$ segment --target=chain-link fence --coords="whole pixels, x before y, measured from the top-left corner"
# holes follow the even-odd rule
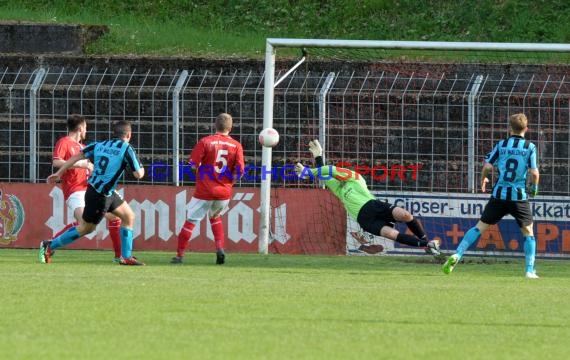
[[[507,116],[516,112],[525,112],[530,120],[528,138],[538,145],[542,194],[568,195],[570,188],[568,145],[570,141],[570,91],[565,73],[529,72],[505,75],[498,72],[446,73],[385,70],[351,72],[343,71],[312,71],[305,69],[288,76],[275,90],[274,125],[281,135],[280,144],[273,150],[273,164],[278,167],[311,160],[306,148],[308,141],[319,135],[319,106],[326,110],[326,154],[328,163],[343,161],[377,168],[378,174],[367,178],[373,190],[399,190],[441,192],[472,192],[473,183],[479,184],[480,162],[496,141],[507,136]],[[65,121],[70,113],[80,113],[88,118],[88,142],[109,138],[111,121],[122,119],[132,120],[134,127],[133,143],[149,175],[138,183],[177,184],[174,168],[178,159],[184,161],[199,138],[213,132],[213,119],[220,111],[233,114],[235,125],[232,135],[243,143],[247,164],[260,166],[261,150],[256,138],[263,124],[263,76],[261,72],[233,70],[208,71],[188,70],[136,71],[62,68],[19,69],[9,68],[0,69],[0,128],[4,133],[0,150],[0,182],[39,182],[52,172],[51,157],[53,146],[58,138],[66,134]],[[421,166],[414,181],[409,172],[401,176],[389,172],[395,166]],[[259,185],[254,175],[241,180],[240,185]],[[179,184],[186,185],[192,182],[181,173]],[[331,76],[332,81],[323,96],[323,86]],[[138,182],[127,174],[123,182]]]

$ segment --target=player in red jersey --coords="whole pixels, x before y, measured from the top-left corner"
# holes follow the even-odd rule
[[[216,264],[225,264],[225,258],[224,246],[225,238],[221,214],[228,206],[232,193],[233,184],[242,176],[244,167],[243,146],[236,140],[228,136],[234,123],[230,114],[223,113],[217,116],[215,123],[216,134],[201,138],[192,151],[190,157],[190,163],[196,172],[196,180],[195,191],[189,205],[188,216],[178,236],[177,252],[176,256],[172,258],[171,263],[182,263],[188,242],[196,225],[208,214],[216,248]]]
[[[76,162],[74,166],[66,171],[61,178],[61,185],[65,200],[69,210],[73,212],[75,222],[67,225],[52,238],[55,238],[80,222],[85,205],[85,192],[87,188],[87,179],[93,168],[93,164],[86,159]],[[72,114],[67,121],[68,135],[59,139],[54,147],[52,164],[55,168],[59,168],[71,157],[79,153],[84,146],[82,143],[86,137],[87,125],[86,120],[82,115]],[[107,219],[107,224],[112,242],[115,256],[114,262],[118,262],[121,255],[120,230],[122,220],[109,213],[105,215]]]

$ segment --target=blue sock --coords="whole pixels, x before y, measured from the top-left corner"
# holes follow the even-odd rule
[[[51,242],[50,247],[53,251],[54,250],[58,248],[63,247],[71,243],[79,238],[80,236],[76,228],[77,227],[73,227],[68,230],[53,240]]]
[[[128,228],[122,227],[120,228],[121,242],[121,256],[126,259],[126,258],[130,258],[132,256],[133,234],[133,230]]]
[[[458,255],[460,260],[462,258],[465,252],[470,246],[476,242],[477,242],[481,235],[481,233],[477,227],[473,227],[466,232],[462,240],[456,250],[456,254]]]
[[[534,268],[536,249],[536,244],[535,237],[533,236],[525,236],[524,239],[525,266],[525,271],[528,272],[534,272]]]

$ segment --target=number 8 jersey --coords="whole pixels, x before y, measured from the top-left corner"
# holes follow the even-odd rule
[[[497,166],[499,174],[495,185],[492,192],[492,197],[503,200],[516,201],[528,200],[528,196],[526,190],[526,181],[528,169],[537,169],[537,156],[536,145],[520,136],[513,135],[507,139],[499,141],[490,153],[486,155],[485,162]]]
[[[106,196],[110,196],[115,189],[120,178],[123,174],[127,164],[132,171],[137,171],[142,167],[132,146],[121,139],[113,139],[100,142],[92,143],[82,149],[83,155],[94,164],[94,169],[87,182],[99,193]]]

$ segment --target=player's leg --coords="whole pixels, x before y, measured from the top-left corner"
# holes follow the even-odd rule
[[[211,205],[211,201],[199,199],[193,197],[189,203],[187,213],[189,214],[187,219],[183,225],[181,230],[177,238],[177,251],[176,256],[172,258],[171,263],[182,263],[189,241],[195,227],[207,214]]]
[[[122,222],[121,219],[111,213],[106,213],[105,217],[107,220],[107,226],[112,243],[114,254],[114,262],[119,262],[121,255],[121,232],[120,230]]]
[[[451,273],[457,264],[461,259],[464,255],[468,248],[478,241],[482,233],[486,231],[489,226],[490,225],[480,220],[476,225],[468,230],[465,234],[462,240],[458,246],[455,253],[448,257],[446,261],[442,267],[442,271],[446,274]]]
[[[412,214],[406,210],[400,207],[394,206],[392,210],[392,214],[395,220],[399,222],[404,222],[410,231],[416,236],[421,239],[426,239],[427,241],[427,236],[422,226]]]
[[[225,257],[226,257],[224,248],[225,244],[225,236],[223,224],[221,215],[222,215],[225,209],[227,209],[229,203],[229,199],[227,200],[213,200],[208,214],[211,228],[214,238],[216,250],[216,264],[221,265],[225,263]]]
[[[73,212],[74,219],[76,224],[79,224],[81,221],[85,206],[85,199],[86,191],[76,191],[70,195],[67,201],[68,210]]]
[[[85,201],[84,199],[85,195],[85,191],[77,191],[72,193],[66,201],[67,208],[69,212],[72,212],[74,217],[75,221],[66,225],[58,232],[52,237],[52,240],[58,237],[65,232],[71,228],[76,226],[80,223],[85,205]]]
[[[52,240],[58,237],[70,229],[78,225],[80,223],[76,221],[73,222],[66,225],[58,232],[53,236],[51,240]]]
[[[91,232],[95,229],[96,223],[90,220],[86,220],[82,217],[86,209],[81,205],[85,205],[85,199],[86,193],[82,192],[76,192],[71,195],[68,203],[70,208],[73,208],[74,213],[74,217],[79,218],[79,225],[70,228],[59,236],[56,237],[49,243],[50,253],[57,249],[68,245],[82,236]]]
[[[510,212],[517,222],[520,228],[524,240],[523,247],[525,255],[525,277],[533,279],[539,278],[535,270],[536,244],[533,229],[533,220],[529,202],[512,202],[512,208]]]
[[[481,218],[476,225],[468,230],[461,241],[456,250],[459,260],[463,257],[468,248],[478,241],[482,233],[483,233],[487,230],[489,226],[498,223],[509,211],[509,205],[507,201],[491,198],[484,208]]]
[[[408,215],[411,217],[407,211],[386,202],[372,200],[366,203],[359,212],[357,222],[364,230],[372,234],[382,236],[396,242],[415,247],[427,247],[427,240],[418,238],[414,235],[402,233],[393,228],[396,221],[404,221],[404,219],[409,219]]]
[[[391,206],[391,215],[394,220],[400,222],[404,222],[414,235],[414,236],[407,234],[399,234],[399,239],[396,239],[397,242],[409,244],[410,243],[414,243],[417,245],[410,245],[413,246],[425,248],[427,253],[433,255],[440,255],[439,246],[439,242],[435,240],[428,240],[426,233],[421,225],[413,216],[409,211],[397,206]]]
[[[479,220],[477,224],[466,232],[462,240],[458,246],[456,250],[456,254],[457,254],[460,260],[464,255],[468,248],[478,241],[482,233],[486,231],[490,225],[483,221]]]
[[[66,246],[70,244],[79,238],[95,230],[97,224],[101,221],[104,212],[101,210],[104,206],[104,197],[102,197],[94,191],[87,191],[85,195],[85,209],[83,209],[80,223],[76,226],[69,229],[57,237],[50,241],[42,241],[40,245],[39,256],[40,262],[45,263],[51,262],[51,256],[56,249]],[[76,207],[75,211],[79,211]]]
[[[442,266],[442,271],[446,274],[451,273],[455,267],[463,257],[465,253],[472,245],[478,241],[482,234],[487,230],[489,226],[495,224],[503,218],[508,212],[508,203],[502,200],[491,198],[484,208],[482,216],[476,225],[467,231],[457,248],[455,253],[450,256]]]
[[[538,277],[535,270],[536,244],[536,241],[533,232],[533,224],[531,224],[521,227],[521,231],[523,235],[524,242],[525,264],[525,277],[534,279]]]
[[[76,226],[70,229],[58,237],[51,241],[52,245],[52,251],[58,248],[63,247],[68,245],[82,236],[90,233],[95,230],[96,224],[92,223],[88,223],[83,220]]]
[[[389,225],[384,225],[381,229],[379,235],[399,243],[407,245],[413,247],[427,247],[427,240],[422,240],[418,238],[414,235],[403,233],[400,232]]]
[[[133,228],[135,220],[135,214],[127,202],[115,191],[111,196],[107,198],[107,202],[106,206],[107,210],[116,216],[121,220],[120,234],[121,242],[121,257],[119,263],[122,265],[143,265],[145,264],[132,256],[133,244]]]
[[[39,258],[40,262],[45,263],[51,263],[51,257],[56,249],[67,246],[81,237],[94,231],[97,225],[92,223],[86,223],[83,219],[80,224],[67,230],[59,236],[51,240],[42,241],[40,244],[39,254]]]
[[[79,208],[71,209],[68,202],[68,209],[73,212],[75,221],[72,222],[66,225],[50,239],[52,241],[59,237],[70,229],[79,225],[81,217],[81,215],[83,211],[83,207]],[[49,253],[49,258],[54,255],[55,251],[56,250],[51,250]],[[45,257],[45,253],[44,256],[40,256],[40,259]],[[46,241],[45,246],[47,247],[48,243]],[[44,249],[44,254],[46,250]]]

